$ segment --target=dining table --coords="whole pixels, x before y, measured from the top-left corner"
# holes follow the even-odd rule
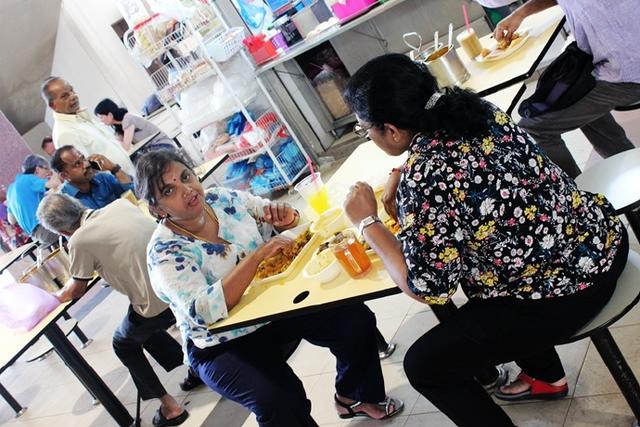
[[[268,321],[321,311],[329,308],[373,299],[395,294],[400,292],[388,274],[380,258],[372,254],[372,267],[365,277],[352,279],[344,270],[335,279],[326,283],[304,277],[302,272],[305,265],[311,258],[315,248],[310,248],[305,255],[296,259],[289,275],[281,280],[264,283],[253,283],[247,290],[236,306],[230,310],[228,317],[209,326],[210,331],[220,332]],[[383,182],[387,172],[393,167],[400,165],[405,159],[406,155],[394,157],[386,154],[371,141],[359,145],[326,183],[328,189],[336,188],[344,192],[351,185],[363,177],[363,161],[367,164],[365,175],[370,175],[372,181]],[[316,244],[322,243],[320,238]]]
[[[73,306],[77,300],[61,304],[47,315],[34,327],[28,331],[24,331],[13,329],[0,325],[0,366],[0,374],[9,367],[42,336],[46,337],[52,345],[54,350],[67,366],[94,398],[94,400],[99,401],[119,426],[130,426],[134,420],[125,407],[108,387],[100,375],[93,369],[69,340],[65,332],[58,324],[58,320],[65,317],[69,308]],[[0,393],[17,412],[23,409],[0,384]],[[97,276],[89,283],[89,288],[99,281],[101,277]],[[64,395],[50,397],[52,399],[65,399]],[[31,381],[38,381],[34,377]]]
[[[470,74],[470,78],[460,85],[461,87],[475,91],[479,96],[485,96],[499,91],[515,84],[526,81],[533,76],[542,61],[561,32],[566,19],[560,7],[555,6],[532,15],[524,19],[518,31],[528,35],[516,46],[512,47],[512,54],[507,50],[499,59],[481,62],[470,58],[460,47],[456,49],[457,54]],[[480,38],[481,44],[486,47],[491,46],[494,42],[492,33]]]

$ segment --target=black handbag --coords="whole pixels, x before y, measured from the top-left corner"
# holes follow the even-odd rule
[[[593,56],[579,49],[576,42],[573,42],[548,66],[539,79],[534,94],[522,102],[518,110],[521,117],[530,118],[538,116],[548,112],[560,110],[572,105],[581,99],[595,87],[596,82],[592,73],[594,68],[593,63]]]

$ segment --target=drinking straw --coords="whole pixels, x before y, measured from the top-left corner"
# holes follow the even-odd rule
[[[311,159],[308,156],[306,160],[311,174],[311,179],[313,184],[317,186],[317,177],[314,170]]]
[[[452,23],[450,23],[448,29],[448,42],[447,46],[452,46],[452,37],[453,27]]]
[[[472,31],[471,30],[469,18],[467,9],[466,4],[463,3],[462,6],[465,22],[466,27],[468,32]]]

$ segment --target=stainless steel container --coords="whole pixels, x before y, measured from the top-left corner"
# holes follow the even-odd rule
[[[59,285],[62,286],[70,279],[70,260],[66,252],[59,249],[56,249],[49,254],[42,262],[43,265]]]
[[[456,85],[460,85],[470,78],[470,74],[462,62],[453,46],[440,46],[438,50],[431,48],[420,53],[417,60],[424,62],[430,72],[436,79],[440,88],[448,87]]]
[[[60,289],[53,279],[53,277],[43,265],[34,264],[22,274],[19,280],[20,283],[27,283],[40,288],[48,292],[56,292]]]

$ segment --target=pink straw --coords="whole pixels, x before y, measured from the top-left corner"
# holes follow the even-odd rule
[[[466,4],[463,3],[462,6],[465,22],[466,27],[468,32],[472,31],[471,30],[469,18],[467,9]]]
[[[312,184],[313,182],[316,186],[317,177],[314,169],[312,163],[311,159],[308,156],[307,158],[307,164],[309,168],[311,174]]]

